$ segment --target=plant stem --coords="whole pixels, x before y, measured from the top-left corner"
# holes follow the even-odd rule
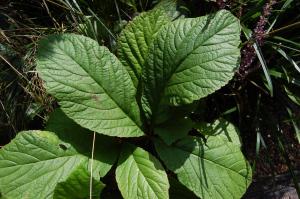
[[[90,199],[92,199],[92,191],[94,190],[92,190],[93,174],[93,167],[94,155],[95,141],[95,137],[96,133],[94,131],[93,136],[92,149],[91,160],[90,175],[90,191],[89,189],[90,193]]]

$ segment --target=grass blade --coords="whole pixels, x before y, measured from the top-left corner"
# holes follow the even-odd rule
[[[272,46],[273,50],[274,49],[279,53],[287,60],[293,65],[296,70],[300,73],[300,68],[294,60],[288,55],[287,54],[287,53],[280,48]]]
[[[270,75],[268,71],[267,65],[263,55],[259,46],[256,41],[253,45],[253,46],[255,50],[259,60],[262,66],[265,77],[266,77],[267,83],[269,87],[271,97],[273,97],[273,86],[272,81]]]

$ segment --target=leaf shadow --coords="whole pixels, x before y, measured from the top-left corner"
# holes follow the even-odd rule
[[[204,177],[202,179],[200,176],[200,184],[202,184],[206,186],[208,189],[209,185],[207,179],[207,175],[205,169],[204,159],[202,158],[200,158],[199,165],[200,171],[199,169],[200,174],[199,175]],[[200,157],[204,157],[204,145],[199,145],[200,149],[198,152],[198,156]],[[203,199],[204,195],[204,190],[203,186],[200,186],[201,190],[200,189],[201,193],[201,196]]]
[[[130,156],[134,154],[134,153],[139,147],[135,145],[127,143],[124,143],[121,150],[121,154],[118,161],[118,165],[119,165],[125,162]],[[164,169],[159,160],[155,158],[155,156],[149,152],[143,149],[143,148],[139,148],[141,149],[148,153],[147,156],[142,157],[145,158],[152,162],[156,170],[159,170],[164,171]],[[135,158],[134,160],[137,162],[137,161]]]
[[[171,158],[167,161],[165,161],[167,168],[174,172],[181,170],[185,164],[188,164],[190,167],[198,177],[201,189],[200,191],[203,198],[205,195],[205,191],[204,187],[209,187],[208,176],[207,177],[206,166],[204,160],[205,143],[202,139],[190,136],[190,137],[182,139],[170,145],[164,144],[163,141],[158,141],[156,144],[158,151],[164,161],[164,157]],[[190,178],[191,172],[183,177],[184,179],[188,179],[188,184],[193,187],[195,182]],[[197,160],[195,164],[190,158],[196,158]],[[159,145],[164,145],[161,149]],[[167,162],[172,162],[172,164],[168,164]],[[176,154],[181,154],[177,156]]]
[[[66,150],[71,146],[79,153],[90,157],[92,153],[93,133],[89,130],[82,127],[66,116],[61,109],[56,109],[50,116],[48,123],[45,130],[53,132],[57,135],[62,142],[58,146],[64,150]],[[115,163],[119,152],[120,147],[118,143],[114,139],[114,138],[96,133],[95,142],[94,159],[107,164],[111,165]]]
[[[211,136],[215,136],[224,135],[229,142],[234,142],[236,141],[232,139],[235,137],[230,131],[233,131],[237,133],[237,135],[239,135],[238,130],[235,126],[230,127],[231,123],[226,120],[221,118],[221,119],[218,120],[214,122],[215,123],[206,124],[204,125],[207,125],[202,128],[200,128],[200,134],[201,132],[205,135]],[[218,121],[217,125],[216,123]]]

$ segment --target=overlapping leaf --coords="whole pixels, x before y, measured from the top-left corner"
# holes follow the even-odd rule
[[[212,93],[226,84],[233,76],[239,60],[240,28],[239,21],[228,11],[223,10],[216,13],[197,18],[193,18],[179,19],[165,26],[159,32],[149,49],[148,58],[145,63],[145,70],[143,70],[144,89],[143,102],[143,107],[147,114],[148,118],[155,115],[161,104],[178,105],[191,103],[196,100],[206,96]]]
[[[205,135],[213,136],[217,136],[221,137],[226,141],[232,142],[233,143],[241,147],[241,142],[238,130],[234,125],[222,118],[217,120],[212,123],[201,123],[196,125],[195,128],[201,133]]]
[[[179,181],[196,194],[198,197],[208,199],[222,199],[227,198],[240,199],[245,192],[251,181],[251,170],[248,164],[238,146],[231,142],[225,141],[223,137],[215,136],[210,136],[206,143],[198,138],[188,137],[170,146],[164,144],[160,141],[156,142],[156,148],[160,156],[168,168],[176,173]]]
[[[120,190],[124,199],[164,199],[169,198],[169,184],[168,180],[167,175],[159,161],[153,156],[146,151],[140,148],[129,145],[125,145],[120,158],[118,166],[116,170],[116,179]]]
[[[0,189],[4,197],[17,199],[30,198],[41,198],[48,199],[52,198],[55,187],[59,182],[66,180],[71,173],[80,165],[85,163],[87,167],[88,161],[88,157],[78,154],[72,146],[59,140],[57,136],[53,133],[45,131],[29,131],[19,133],[15,139],[9,144],[4,147],[0,150]]]
[[[143,136],[143,132],[140,128],[141,124],[139,109],[135,97],[136,90],[128,73],[125,68],[113,54],[111,54],[107,48],[99,46],[96,41],[90,39],[82,36],[71,34],[65,34],[61,35],[55,35],[49,36],[40,42],[37,58],[37,70],[42,77],[46,84],[47,91],[58,99],[62,109],[68,116],[84,127],[96,132],[110,136],[129,137]]]
[[[100,194],[105,185],[99,181],[100,180],[93,177],[93,180],[91,186],[93,187],[90,187],[90,174],[87,169],[85,164],[78,166],[70,175],[65,181],[58,183],[54,191],[54,199],[89,199],[90,197],[90,188],[92,188],[92,192],[91,195],[93,199],[99,199]]]
[[[200,132],[210,135],[206,143],[199,138],[187,137],[187,132],[194,125],[184,120],[168,121],[171,110],[160,118],[156,115],[164,112],[166,107],[188,104],[212,93],[223,86],[232,78],[239,59],[240,28],[238,20],[227,11],[222,11],[206,16],[193,19],[179,19],[173,22],[176,10],[176,1],[168,0],[160,4],[161,8],[156,8],[135,18],[121,33],[119,43],[119,55],[121,62],[104,47],[98,46],[97,42],[85,37],[72,34],[54,35],[48,37],[40,42],[37,58],[37,68],[46,85],[48,92],[57,98],[63,111],[57,110],[50,119],[47,129],[56,132],[58,136],[50,132],[35,131],[21,133],[9,144],[0,150],[0,189],[5,198],[85,198],[89,196],[88,187],[89,178],[88,167],[92,131],[111,136],[126,137],[137,137],[143,135],[141,118],[136,93],[141,75],[144,82],[139,88],[143,88],[142,106],[152,126],[158,125],[155,130],[165,141],[168,145],[158,139],[155,145],[158,153],[168,168],[177,174],[179,181],[199,197],[207,199],[240,198],[250,183],[251,171],[240,150],[239,136],[233,126],[221,121],[199,127]],[[169,197],[169,184],[167,175],[159,161],[145,150],[125,143],[116,170],[116,181],[124,199],[165,199]],[[94,167],[94,197],[99,195],[103,185],[98,179],[106,174],[118,156],[118,146],[111,137],[97,135],[96,140]],[[179,188],[171,193],[185,194]],[[229,131],[227,136],[222,132]]]
[[[47,125],[46,130],[48,131],[55,132],[56,135],[58,135],[59,139],[73,146],[75,150],[79,153],[87,156],[91,156],[92,152],[93,132],[83,128],[65,115],[60,109],[56,109],[50,116]],[[94,177],[98,178],[104,176],[110,170],[112,166],[116,161],[119,154],[119,147],[117,142],[111,137],[106,136],[98,134],[95,138],[94,161],[93,163]]]
[[[184,137],[188,135],[189,130],[191,130],[194,125],[194,124],[190,119],[186,118],[177,118],[168,121],[156,127],[154,131],[157,134],[162,138],[165,143],[169,145],[176,141],[177,140]]]
[[[149,12],[142,13],[140,16],[138,16],[125,27],[122,31],[118,40],[118,44],[119,46],[118,51],[119,59],[127,69],[133,81],[135,86],[137,87],[140,79],[145,60],[148,54],[148,49],[157,33],[163,26],[171,21],[171,17],[169,17],[165,11],[161,9],[156,9]]]

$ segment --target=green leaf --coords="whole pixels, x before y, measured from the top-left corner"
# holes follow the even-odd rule
[[[118,55],[120,60],[127,69],[136,88],[138,86],[139,80],[141,75],[145,60],[148,54],[148,49],[157,33],[163,26],[171,21],[171,19],[163,9],[155,9],[148,12],[143,13],[133,19],[122,31],[118,40]]]
[[[86,37],[73,34],[64,34],[62,35],[52,35],[40,40],[37,58],[37,70],[42,77],[46,84],[47,91],[58,99],[62,109],[66,115],[82,126],[96,132],[110,136],[127,137],[133,137],[142,136],[143,132],[140,128],[141,125],[139,109],[135,97],[136,90],[128,73],[125,68],[118,60],[106,47],[100,47],[96,41]]]
[[[148,118],[152,116],[155,118],[157,110],[159,110],[161,104],[177,105],[187,104],[204,97],[212,93],[228,83],[232,78],[239,63],[240,52],[239,48],[240,40],[240,25],[238,19],[228,11],[222,10],[217,13],[197,18],[193,18],[179,19],[165,26],[160,30],[149,49],[148,58],[145,62],[145,65],[142,76],[144,81],[143,107]]]
[[[8,198],[18,199],[29,198],[52,198],[54,189],[57,183],[64,181],[79,165],[88,162],[88,157],[83,156],[78,154],[74,148],[66,143],[62,142],[54,133],[45,131],[29,131],[18,133],[15,139],[5,146],[0,151],[0,189],[3,195]]]
[[[55,189],[54,194],[54,199],[89,199],[90,193],[90,175],[87,168],[85,166],[87,165],[81,165],[76,168],[65,181],[58,183]],[[95,178],[93,176],[92,187],[92,198],[95,199],[99,199],[100,194],[105,185],[101,182]]]
[[[218,136],[222,138],[226,141],[232,142],[233,143],[240,147],[242,146],[241,141],[239,135],[238,129],[232,124],[224,119],[220,118],[212,123],[202,123],[198,124],[195,126],[197,130],[201,133],[205,135],[212,136]]]
[[[232,143],[225,140],[221,137],[210,136],[205,144],[201,139],[190,137],[185,138],[180,141],[175,143],[171,146],[165,145],[162,141],[157,141],[155,144],[157,151],[159,155],[169,169],[176,173],[180,182],[196,194],[198,197],[208,199],[223,199],[225,198],[240,199],[245,192],[251,181],[251,170],[239,147]]]
[[[149,153],[141,148],[130,145],[125,145],[121,154],[116,172],[116,178],[118,186],[121,192],[124,199],[164,199],[169,198],[168,189],[169,191],[169,184],[168,180],[167,175],[159,161],[153,156]]]
[[[172,119],[160,125],[155,128],[154,132],[160,136],[166,144],[170,145],[171,144],[177,140],[184,137],[188,135],[189,130],[191,130],[194,124],[189,118],[175,118],[177,119]]]
[[[70,144],[75,148],[78,153],[83,154],[87,156],[91,156],[92,150],[93,137],[93,133],[90,131],[81,127],[72,120],[65,115],[60,109],[56,109],[50,116],[47,125],[46,130],[48,131],[55,132],[56,135],[58,135],[59,139]],[[94,176],[98,178],[103,177],[110,170],[112,166],[116,161],[119,154],[119,148],[117,141],[113,140],[113,138],[103,135],[97,134],[95,138],[94,163],[93,161],[94,168],[92,169],[95,171]]]

